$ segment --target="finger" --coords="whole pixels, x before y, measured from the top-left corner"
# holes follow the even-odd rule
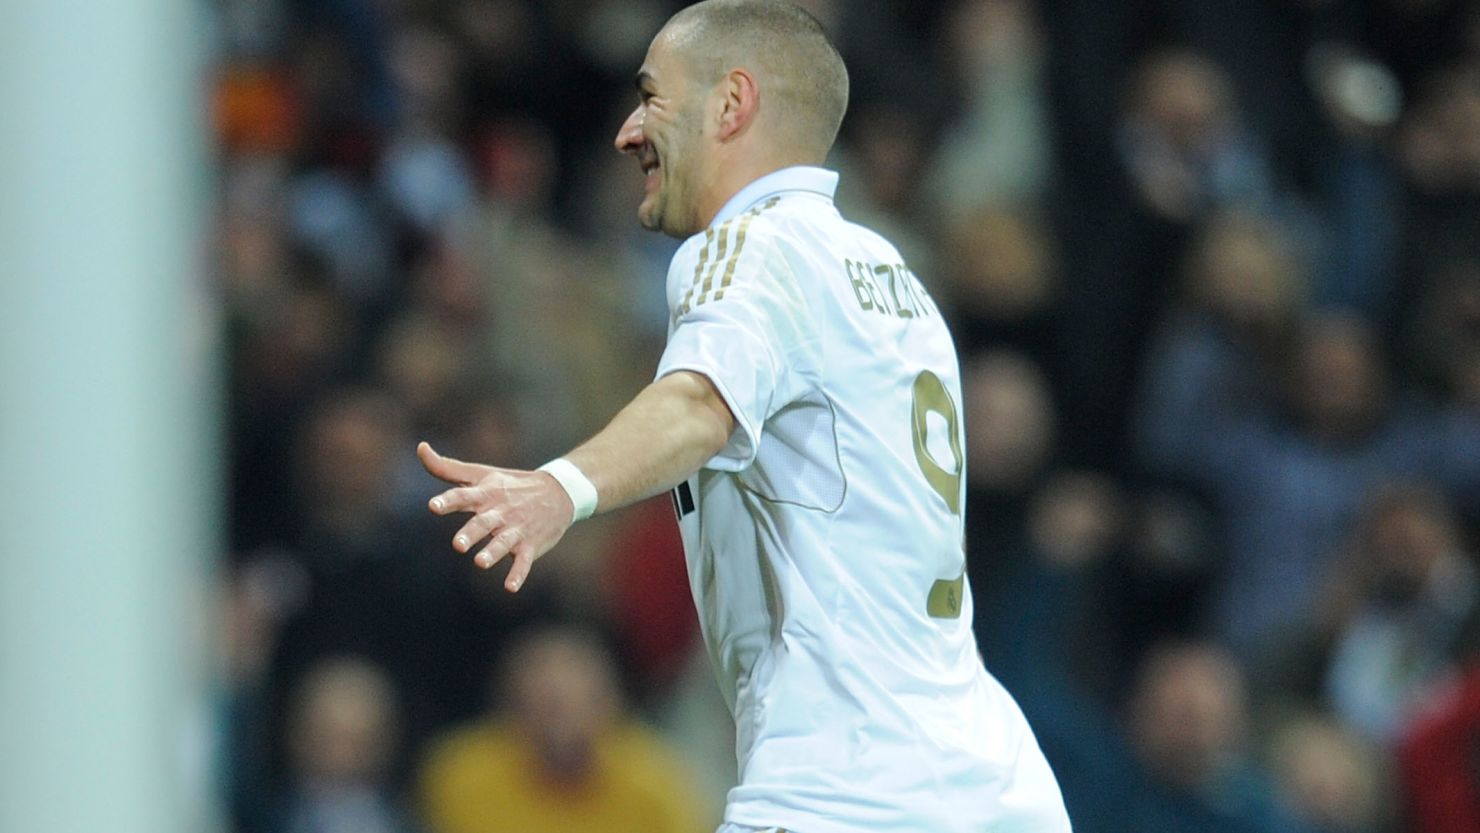
[[[453,539],[453,547],[459,552],[467,552],[474,542],[478,541],[490,534],[502,524],[503,520],[501,514],[496,510],[491,509],[476,514],[457,532]]]
[[[495,535],[475,558],[475,562],[481,566],[486,565],[491,567],[500,561],[522,542],[522,536],[516,528],[504,528]]]
[[[431,447],[429,443],[424,441],[419,443],[416,450],[419,460],[427,471],[442,480],[463,485],[467,485],[476,482],[480,475],[479,467],[456,459],[442,456]]]
[[[428,505],[432,512],[439,515],[443,515],[454,512],[475,510],[485,497],[484,492],[476,487],[469,486],[451,489],[431,498]]]
[[[533,560],[530,548],[523,546],[517,546],[513,552],[513,564],[505,581],[505,587],[510,592],[518,592],[524,584],[532,568]]]

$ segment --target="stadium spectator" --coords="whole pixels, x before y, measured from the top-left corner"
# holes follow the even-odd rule
[[[952,218],[971,213],[985,204],[1037,202],[1048,188],[1053,166],[1044,62],[1045,41],[1036,18],[1035,4],[1021,0],[965,0],[953,4],[942,26],[949,50],[949,64],[961,86],[959,110],[946,128],[928,176],[928,190],[939,218]]]
[[[968,530],[968,546],[975,557],[967,560],[974,587],[982,591],[1000,576],[1003,562],[1023,546],[1029,504],[1055,454],[1055,411],[1044,375],[1035,363],[1017,352],[997,350],[966,358],[963,378],[964,418],[973,427],[967,438],[967,457],[971,461],[967,481],[967,513],[975,522]],[[971,565],[984,564],[980,571]]]
[[[1204,399],[1214,395],[1219,408],[1277,397],[1277,370],[1305,311],[1306,279],[1290,245],[1274,225],[1251,214],[1228,212],[1211,217],[1197,232],[1182,263],[1180,283],[1162,317],[1146,351],[1134,416],[1135,446],[1143,468],[1154,475],[1171,475],[1200,452],[1201,435],[1187,432],[1187,420],[1214,406]]]
[[[1060,783],[1076,832],[1121,831],[1126,772],[1132,769],[1108,705],[1095,697],[1096,684],[1084,678],[1082,658],[1093,653],[1098,627],[1096,597],[1099,591],[1098,575],[1114,551],[1120,531],[1119,492],[1110,479],[1085,472],[1069,471],[1049,474],[1026,506],[1027,522],[1019,545],[1000,554],[972,547],[967,566],[991,575],[991,581],[977,590],[977,634],[984,661],[1019,700]]]
[[[1047,228],[1028,211],[1000,205],[980,205],[948,222],[943,244],[949,266],[937,279],[944,292],[941,300],[959,332],[958,341],[964,354],[990,348],[1015,348],[1050,368],[1062,360],[1058,312],[1061,288],[1055,244]]]
[[[902,255],[916,273],[933,275],[940,264],[925,225],[927,214],[918,183],[929,163],[928,152],[933,146],[933,117],[918,102],[890,100],[887,104],[863,104],[850,113],[851,141],[832,154],[841,176],[837,202],[861,224],[896,241]],[[868,173],[854,176],[854,171]]]
[[[353,659],[329,659],[316,664],[305,676],[296,693],[289,723],[290,780],[278,807],[276,819],[266,828],[269,833],[412,833],[414,828],[390,778],[397,743],[397,695],[389,679],[375,666]]]
[[[377,379],[381,387],[408,410],[408,417],[418,433],[427,432],[448,436],[455,427],[448,424],[445,412],[452,399],[469,386],[469,377],[477,373],[479,367],[459,356],[456,347],[462,334],[443,320],[414,308],[401,313],[386,323],[377,347]]]
[[[1400,305],[1405,309],[1415,306],[1424,295],[1463,265],[1480,262],[1480,139],[1476,139],[1480,115],[1480,60],[1470,64],[1444,67],[1427,74],[1414,92],[1414,99],[1400,125],[1396,143],[1396,156],[1404,176],[1407,196],[1402,206],[1403,228],[1397,273],[1401,281]]]
[[[1015,574],[1013,581],[985,601],[983,653],[1020,698],[1062,785],[1067,803],[1079,833],[1125,833],[1154,830],[1160,833],[1247,833],[1302,833],[1306,829],[1284,805],[1272,782],[1253,759],[1251,721],[1242,672],[1227,653],[1209,643],[1165,642],[1149,650],[1139,664],[1121,722],[1111,707],[1093,695],[1082,678],[1075,642],[1097,626],[1090,600],[1096,588],[1093,552],[1081,546],[1098,538],[1070,532],[1077,526],[1070,520],[1060,534],[1068,545],[1058,557],[1046,553]]]
[[[1313,833],[1376,833],[1390,829],[1396,817],[1396,794],[1388,780],[1386,762],[1378,746],[1368,743],[1336,718],[1328,714],[1315,712],[1297,714],[1283,720],[1274,730],[1270,754],[1272,771],[1295,814],[1305,822]]]
[[[1410,181],[1420,189],[1431,192],[1467,193],[1480,186],[1480,140],[1476,139],[1476,125],[1480,118],[1480,67],[1461,64],[1443,69],[1427,79],[1402,133],[1400,146],[1401,158]]]
[[[1458,404],[1465,409],[1480,412],[1480,259],[1453,262],[1432,285],[1417,292],[1413,308],[1404,323],[1401,343],[1403,364],[1418,382],[1441,398]]]
[[[524,604],[486,605],[469,576],[433,548],[442,528],[423,514],[407,515],[394,504],[398,444],[405,442],[406,411],[399,403],[378,391],[352,388],[333,391],[312,410],[297,439],[295,465],[298,493],[317,497],[298,506],[304,511],[298,534],[280,543],[284,568],[295,571],[302,596],[287,617],[273,649],[267,709],[278,710],[306,672],[326,657],[349,653],[366,658],[385,670],[401,694],[405,745],[395,761],[395,775],[403,776],[420,743],[452,721],[474,713],[481,701],[482,679],[471,670],[495,658],[499,643],[490,638],[528,614]]]
[[[487,720],[450,732],[433,746],[420,773],[420,791],[423,813],[431,833],[563,833],[580,830],[641,833],[687,833],[701,829],[701,804],[692,793],[684,767],[655,735],[624,712],[612,656],[589,633],[566,625],[535,630],[517,638],[503,664],[500,709]]]
[[[1249,662],[1290,634],[1310,606],[1365,492],[1392,477],[1436,475],[1445,468],[1440,425],[1427,413],[1395,394],[1370,330],[1352,318],[1327,316],[1310,319],[1300,327],[1284,368],[1277,399],[1242,398],[1235,369],[1209,362],[1188,376],[1179,391],[1183,408],[1154,405],[1161,418],[1146,428],[1139,446],[1158,472],[1205,490],[1228,523],[1228,563],[1219,578],[1210,613],[1216,635]]]
[[[467,334],[463,328],[412,306],[383,323],[380,338],[374,346],[374,374],[378,387],[404,408],[409,426],[419,436],[434,436],[445,440],[462,439],[462,433],[491,429],[497,433],[499,417],[503,416],[496,407],[475,409],[476,419],[464,421],[449,418],[469,397],[476,381],[487,374],[476,360],[470,362],[458,347]],[[407,457],[393,465],[393,488],[387,499],[394,508],[414,507],[418,495],[430,485],[415,459]]]
[[[1476,613],[1480,598],[1480,583],[1473,558],[1463,550],[1456,522],[1443,497],[1426,488],[1395,486],[1382,489],[1367,502],[1358,525],[1356,552],[1335,572],[1351,605],[1334,638],[1326,674],[1326,689],[1334,710],[1351,726],[1376,741],[1390,741],[1411,716],[1413,709],[1449,668],[1463,623]]]
[[[1205,219],[1221,211],[1237,210],[1276,215],[1289,222],[1294,201],[1272,174],[1262,137],[1244,120],[1228,75],[1204,54],[1181,48],[1150,49],[1122,80],[1125,88],[1111,99],[1120,105],[1111,122],[1094,129],[1103,144],[1074,149],[1075,154],[1096,156],[1055,206],[1064,253],[1062,381],[1066,451],[1077,464],[1118,468],[1126,458],[1127,420],[1147,339],[1176,284],[1175,277],[1189,238]]]
[[[287,543],[298,535],[303,510],[298,497],[303,483],[296,479],[295,444],[318,398],[346,372],[360,328],[356,308],[331,290],[308,281],[286,287],[281,297],[264,298],[257,308],[243,307],[233,335],[234,359],[231,382],[232,402],[229,417],[232,434],[233,544],[236,551]]]
[[[1212,645],[1190,643],[1166,645],[1152,651],[1142,663],[1129,714],[1130,740],[1134,755],[1150,780],[1144,789],[1133,793],[1125,812],[1131,819],[1128,830],[1187,831],[1298,831],[1303,829],[1281,805],[1270,780],[1252,761],[1250,719],[1243,675],[1231,657]]]
[[[1134,662],[1153,646],[1170,640],[1189,639],[1203,633],[1205,606],[1214,575],[1223,560],[1218,519],[1204,501],[1186,491],[1161,485],[1140,485],[1127,491],[1121,545],[1096,575],[1098,613],[1093,624],[1100,632],[1100,650],[1078,661],[1086,667],[1087,679],[1100,683],[1105,702],[1122,702],[1133,680]]]
[[[1474,763],[1474,750],[1480,742],[1480,664],[1477,660],[1474,627],[1477,621],[1471,621],[1467,647],[1452,684],[1434,691],[1417,718],[1404,731],[1399,744],[1398,759],[1408,828],[1416,833],[1466,833],[1480,828],[1480,780]]]
[[[1139,67],[1131,86],[1120,127],[1118,149],[1136,194],[1154,214],[1172,221],[1187,222],[1219,207],[1268,207],[1275,198],[1275,186],[1263,145],[1243,122],[1235,89],[1224,71],[1205,55],[1189,51],[1169,50],[1151,55]]]

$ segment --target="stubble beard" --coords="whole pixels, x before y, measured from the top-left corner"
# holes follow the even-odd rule
[[[689,237],[698,230],[692,217],[685,219],[678,209],[682,203],[681,195],[676,193],[679,184],[660,180],[658,188],[651,196],[651,202],[646,210],[639,209],[639,222],[647,231],[655,231],[680,240]]]
[[[682,129],[676,132],[675,141],[668,144],[668,152],[659,154],[658,185],[652,196],[653,202],[644,227],[680,240],[687,238],[701,230],[698,222],[696,204],[699,183],[694,179],[697,156],[702,144],[702,135],[696,123],[687,117],[687,110]],[[689,173],[686,177],[680,169],[680,162],[688,162]]]

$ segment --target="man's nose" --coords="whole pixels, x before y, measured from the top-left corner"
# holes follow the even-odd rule
[[[619,152],[628,154],[635,153],[642,145],[644,141],[642,126],[642,108],[639,106],[629,115],[620,128],[615,139],[615,147]]]

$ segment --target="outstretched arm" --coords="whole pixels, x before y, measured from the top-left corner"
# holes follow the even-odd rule
[[[692,474],[724,447],[734,427],[734,417],[707,377],[687,370],[666,375],[645,388],[600,432],[566,456],[596,487],[598,512],[619,508],[667,490]],[[498,468],[442,457],[423,441],[417,448],[419,458],[430,473],[457,486],[430,499],[429,506],[438,516],[465,511],[473,515],[454,537],[453,548],[465,554],[486,536],[489,540],[475,555],[475,563],[486,570],[510,554],[514,561],[504,585],[512,592],[521,588],[535,560],[554,547],[573,523],[573,500],[549,473]]]

